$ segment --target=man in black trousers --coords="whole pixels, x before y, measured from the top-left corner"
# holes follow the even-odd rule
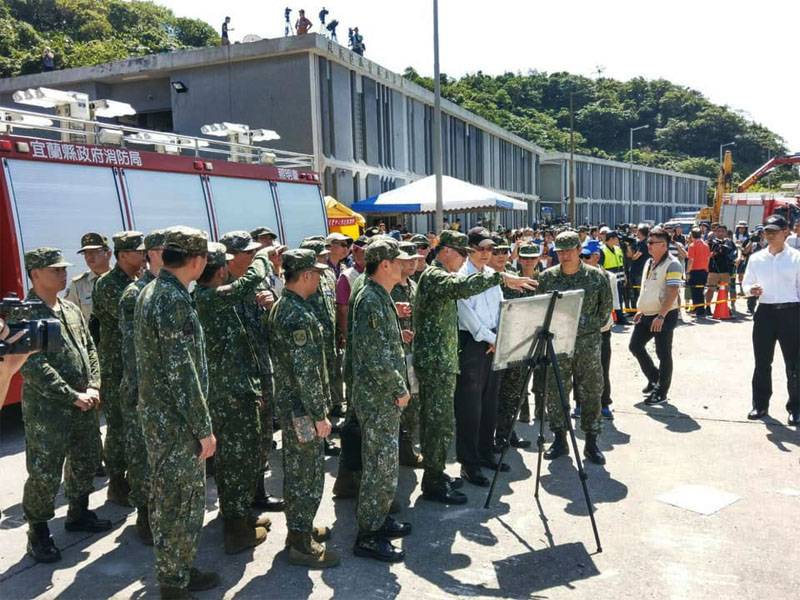
[[[786,407],[789,414],[787,423],[791,426],[800,426],[800,394],[798,376],[798,354],[800,350],[800,252],[786,245],[785,241],[789,233],[788,224],[781,215],[772,215],[765,221],[764,232],[768,247],[750,256],[742,284],[746,294],[758,297],[759,303],[753,319],[754,324],[752,335],[755,363],[752,385],[752,408],[747,419],[756,420],[767,416],[772,389],[771,370],[776,341],[780,344],[787,376],[788,400]]]
[[[457,460],[462,464],[461,477],[471,484],[484,487],[489,485],[489,480],[482,472],[481,467],[495,468],[493,448],[499,390],[501,381],[500,373],[491,370],[499,318],[500,302],[503,298],[500,286],[496,286],[466,299],[458,300],[459,344],[459,370],[455,392],[456,448]],[[481,227],[475,227],[468,232],[471,253],[459,272],[465,275],[491,270],[488,266],[495,244],[489,231]],[[504,464],[500,469],[508,471],[508,466]]]

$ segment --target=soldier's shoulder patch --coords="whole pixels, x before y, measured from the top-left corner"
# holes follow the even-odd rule
[[[378,314],[376,313],[370,313],[368,317],[368,323],[371,329],[378,329],[379,324],[380,320]]]
[[[185,320],[181,330],[184,335],[189,336],[194,335],[194,323],[192,318],[188,316]]]
[[[292,332],[292,337],[296,345],[302,347],[307,343],[307,333],[305,329],[299,329]]]

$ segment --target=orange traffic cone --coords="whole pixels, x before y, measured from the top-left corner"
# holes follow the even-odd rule
[[[612,308],[611,313],[612,321],[615,325],[618,321],[616,311]]]
[[[728,297],[727,286],[724,284],[720,284],[714,311],[713,318],[721,320],[730,319],[731,317],[731,313],[728,304]]]

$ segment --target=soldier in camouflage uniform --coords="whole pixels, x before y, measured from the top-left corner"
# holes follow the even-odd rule
[[[254,288],[249,284],[242,284],[251,291],[238,297],[235,303],[235,309],[243,324],[256,357],[260,384],[258,411],[258,417],[260,424],[258,461],[256,465],[255,490],[252,506],[259,510],[276,512],[283,510],[284,504],[282,499],[273,497],[266,492],[264,479],[273,440],[273,406],[274,402],[272,365],[269,354],[269,342],[266,322],[270,309],[274,302],[274,296],[269,276],[273,269],[268,256],[273,249],[267,246],[259,260],[263,265],[265,275],[256,282]],[[231,281],[246,275],[254,261],[254,254],[262,248],[262,244],[254,241],[246,231],[233,231],[221,236],[220,241],[234,258],[227,264]],[[271,236],[263,233],[262,238]]]
[[[511,367],[504,371],[503,379],[501,384],[498,407],[498,416],[495,437],[496,446],[501,449],[509,443],[515,448],[527,448],[531,446],[530,440],[525,440],[519,437],[511,428],[519,406],[521,416],[529,411],[527,397],[520,408],[520,393],[528,367],[519,365]],[[541,247],[530,242],[519,247],[518,254],[521,275],[533,279],[538,279],[538,272],[536,268],[541,252]],[[515,290],[504,288],[503,293],[505,299],[521,298],[534,295],[534,292],[526,290]]]
[[[351,337],[353,388],[353,406],[360,422],[362,434],[362,462],[364,466],[357,504],[357,518],[359,531],[354,548],[355,555],[396,563],[404,558],[404,552],[392,545],[389,538],[404,537],[411,532],[410,524],[397,522],[388,514],[396,490],[398,474],[398,438],[401,412],[410,399],[406,377],[405,353],[399,320],[390,292],[401,279],[402,261],[415,262],[415,256],[404,254],[394,240],[382,239],[370,243],[366,250],[366,281],[353,304]]]
[[[120,396],[120,386],[123,372],[122,339],[119,323],[119,302],[125,288],[136,279],[144,263],[143,233],[135,231],[123,231],[112,236],[116,261],[115,267],[97,280],[93,294],[93,312],[100,324],[100,341],[98,351],[102,376],[102,386],[101,395],[106,422],[105,451],[105,460],[109,478],[107,497],[110,502],[129,507],[129,486],[126,479],[125,436],[125,424]]]
[[[585,290],[573,357],[558,356],[565,393],[569,394],[573,386],[574,375],[575,401],[581,408],[580,424],[586,439],[583,453],[587,459],[597,464],[605,464],[605,458],[596,444],[601,425],[600,415],[603,386],[603,373],[600,359],[601,341],[600,329],[606,322],[612,309],[612,295],[608,277],[598,269],[581,262],[579,257],[580,243],[578,234],[573,231],[565,231],[556,236],[555,247],[560,263],[540,274],[538,293],[545,293],[554,291]],[[569,453],[566,436],[566,423],[553,372],[550,368],[548,372],[546,405],[549,416],[550,429],[555,433],[555,441],[544,455],[547,460],[554,459]]]
[[[326,358],[326,371],[329,376],[329,412],[335,402],[341,403],[341,399],[337,395],[337,385],[341,386],[341,374],[336,375],[336,368],[339,363],[337,359],[336,334],[335,292],[336,282],[330,269],[321,274],[318,292],[309,299],[316,315],[323,327]],[[316,253],[317,259],[320,263],[326,263],[329,253],[324,240],[311,237],[304,239],[300,246],[301,249],[311,249]],[[340,450],[325,439],[325,454],[329,456],[339,455]]]
[[[19,318],[34,319],[57,319],[60,323],[63,345],[31,355],[21,369],[24,380],[22,403],[26,442],[26,462],[28,473],[23,495],[23,509],[28,525],[28,553],[38,562],[54,562],[62,558],[50,535],[48,521],[54,517],[54,502],[64,471],[65,491],[70,504],[64,528],[70,531],[102,532],[111,529],[111,521],[99,519],[88,507],[89,494],[93,491],[93,476],[98,460],[97,428],[94,413],[99,403],[100,373],[95,347],[80,309],[69,301],[57,298],[66,285],[66,267],[72,266],[64,260],[60,250],[52,248],[38,248],[25,253],[25,267],[33,286],[26,300],[42,302],[37,307],[26,310]]]
[[[416,283],[428,265],[427,258],[431,250],[431,244],[429,239],[423,234],[413,234],[409,240],[410,242],[415,244],[419,258],[415,272],[410,278]]]
[[[422,457],[414,450],[414,436],[418,429],[419,421],[419,394],[412,392],[410,401],[403,411],[400,426],[399,449],[399,465],[415,468],[422,468]],[[425,257],[417,253],[417,245],[410,242],[403,242],[399,244],[400,250],[415,259],[402,262],[401,281],[392,289],[391,296],[394,303],[403,303],[411,306],[415,297],[417,284],[412,278],[417,268],[418,262]],[[400,317],[401,330],[413,331],[413,319],[410,314],[406,317]],[[412,342],[403,343],[405,355],[412,355]]]
[[[237,309],[243,301],[249,299],[267,275],[268,251],[259,251],[244,275],[234,280],[229,276],[227,262],[234,256],[226,253],[225,244],[214,243],[205,269],[194,292],[198,315],[204,332],[209,369],[209,386],[208,405],[217,442],[215,458],[215,478],[219,494],[220,511],[223,516],[225,553],[235,554],[266,541],[269,519],[255,519],[250,513],[259,474],[260,438],[259,405],[262,392],[258,360],[243,319]]]
[[[505,273],[477,273],[466,276],[456,273],[466,258],[469,246],[467,235],[456,231],[446,230],[440,234],[437,258],[423,273],[419,280],[413,308],[413,320],[415,336],[413,341],[414,365],[420,385],[420,436],[425,471],[422,482],[423,497],[445,503],[465,504],[467,499],[465,495],[453,489],[451,481],[444,471],[448,449],[453,436],[454,419],[453,404],[458,366],[457,299],[469,297],[501,283],[514,289],[536,285],[532,280]]]
[[[147,545],[153,545],[152,534],[149,518],[149,467],[147,463],[147,451],[138,414],[138,380],[136,368],[136,350],[134,340],[134,316],[137,299],[142,289],[157,277],[162,265],[161,255],[164,242],[164,231],[156,230],[143,238],[148,267],[140,278],[126,286],[120,299],[119,308],[119,324],[122,337],[123,373],[120,389],[120,399],[125,429],[125,448],[128,470],[128,480],[130,487],[129,498],[133,506],[137,508],[137,532],[142,542]]]
[[[180,226],[166,229],[162,256],[164,265],[156,279],[145,286],[137,299],[134,321],[134,334],[139,391],[138,412],[147,447],[151,487],[150,519],[153,533],[157,575],[162,598],[189,598],[190,592],[213,588],[220,581],[216,574],[202,572],[192,567],[205,510],[205,459],[214,454],[216,443],[207,404],[208,376],[204,335],[187,286],[201,275],[207,263],[208,241],[205,232]]]
[[[317,317],[310,299],[317,292],[321,275],[328,269],[327,265],[318,262],[314,251],[306,249],[286,251],[282,257],[282,265],[285,271],[286,283],[281,297],[272,308],[269,318],[271,337],[270,349],[275,373],[275,411],[281,422],[283,448],[285,509],[288,532],[289,563],[318,568],[337,566],[339,557],[322,544],[331,534],[326,527],[315,528],[313,523],[324,490],[324,469],[323,440],[330,432],[330,423],[327,418],[329,388],[325,368],[327,343],[324,338],[324,330]]]

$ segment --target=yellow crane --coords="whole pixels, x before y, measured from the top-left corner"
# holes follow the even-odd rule
[[[697,222],[702,221],[718,222],[720,217],[721,209],[724,195],[730,193],[732,189],[732,183],[733,165],[732,152],[726,149],[724,156],[718,175],[713,206],[701,208],[696,217]]]

